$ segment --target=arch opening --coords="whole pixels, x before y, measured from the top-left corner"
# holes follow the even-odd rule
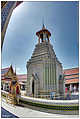
[[[34,98],[34,79],[32,82],[32,92]]]

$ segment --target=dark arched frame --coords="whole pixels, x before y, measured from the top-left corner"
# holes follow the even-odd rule
[[[1,1],[1,51],[2,49],[3,44],[4,40],[4,39],[6,32],[7,27],[9,23],[10,19],[11,16],[13,11],[22,1]]]

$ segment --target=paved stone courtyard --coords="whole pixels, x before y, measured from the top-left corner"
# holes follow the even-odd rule
[[[34,117],[34,118],[38,117],[36,118],[40,117],[41,119],[41,117],[45,118],[49,117],[49,118],[53,117],[60,118],[73,118],[71,117],[76,118],[80,117],[77,115],[67,115],[53,114],[44,112],[35,110],[25,107],[16,106],[9,104],[6,103],[5,99],[2,98],[2,107],[14,115],[21,118],[27,118],[32,117],[30,118]]]
[[[1,118],[18,118],[18,117],[8,111],[2,107],[1,108]]]

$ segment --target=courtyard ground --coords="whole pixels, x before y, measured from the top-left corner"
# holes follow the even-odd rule
[[[7,104],[5,99],[2,98],[2,102],[1,105],[3,109],[5,109],[12,114],[20,118],[29,118],[29,117],[33,118],[34,116],[34,118],[38,117],[36,118],[40,117],[41,119],[41,117],[45,118],[49,117],[50,119],[50,117],[63,118],[77,118],[80,116],[76,115],[68,115],[54,114],[50,113],[42,112],[42,110],[40,111],[34,110],[26,107],[16,106],[15,106],[11,104]]]

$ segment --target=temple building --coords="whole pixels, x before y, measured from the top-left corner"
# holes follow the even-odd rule
[[[65,93],[68,88],[69,90],[72,94],[78,94],[79,92],[79,67],[75,67],[75,68],[68,69],[64,69],[63,73],[64,71],[64,75],[65,87]]]
[[[50,42],[50,41],[49,37],[50,39],[51,34],[48,30],[48,29],[45,28],[44,23],[43,26],[41,30],[37,32],[36,33],[37,37],[38,35],[38,42],[35,47],[35,48],[31,57],[27,63],[26,68],[27,66],[27,87],[26,92],[27,96],[40,97],[45,97],[47,98],[50,94],[52,92],[56,93],[55,94],[55,96],[64,95],[64,88],[63,71],[62,64],[59,62],[54,51],[53,47]]]
[[[21,95],[26,95],[26,84],[27,78],[27,74],[16,74],[16,71],[14,71],[12,65],[9,67],[1,69],[1,90],[9,92],[10,90],[10,85],[13,77],[15,77],[16,78],[18,82],[20,87],[20,91]]]
[[[11,66],[7,68],[1,69],[1,90],[3,90],[9,92],[10,88],[10,84],[13,77],[17,78],[16,75],[16,73],[13,69],[12,64]]]

